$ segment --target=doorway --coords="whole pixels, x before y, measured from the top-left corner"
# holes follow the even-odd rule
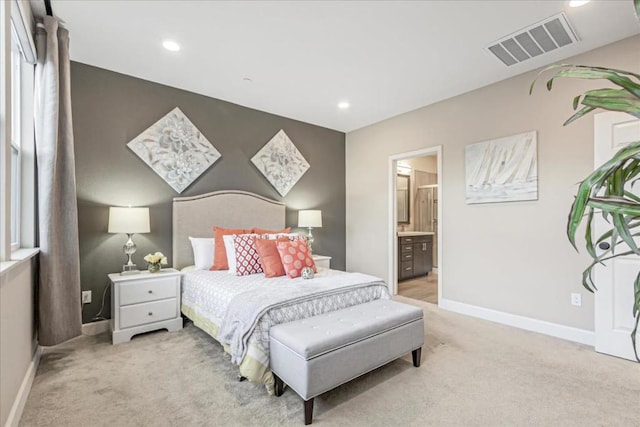
[[[389,157],[389,280],[392,293],[438,305],[442,295],[442,179],[441,146],[438,146],[395,155]]]

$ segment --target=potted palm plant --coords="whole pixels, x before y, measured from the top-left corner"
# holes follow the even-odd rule
[[[568,239],[577,250],[576,238],[580,223],[586,223],[584,238],[586,250],[593,260],[583,273],[582,284],[589,292],[598,290],[592,278],[592,270],[596,265],[621,256],[640,255],[640,250],[634,238],[640,235],[640,192],[635,191],[634,185],[640,178],[640,141],[635,141],[622,148],[609,160],[595,170],[580,183],[568,216],[567,231]],[[550,91],[556,78],[603,79],[612,83],[617,87],[591,90],[576,96],[573,100],[573,108],[575,112],[563,125],[567,125],[593,111],[599,110],[625,112],[640,119],[640,75],[627,71],[591,66],[562,64],[548,67],[539,74],[538,79],[542,74],[555,70],[554,74],[546,82],[546,88]],[[630,335],[636,359],[640,361],[636,339],[636,333],[640,319],[640,272],[634,282],[628,285],[634,287],[632,306],[635,327]],[[598,236],[594,236],[593,222],[596,215],[602,215],[611,226],[606,232]],[[640,18],[640,0],[634,0],[636,12]],[[608,249],[599,252],[595,251],[597,246]],[[536,81],[529,88],[532,93]]]

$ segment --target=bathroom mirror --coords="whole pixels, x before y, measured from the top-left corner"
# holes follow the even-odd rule
[[[409,224],[410,220],[410,178],[408,175],[404,175],[398,174],[396,183],[397,189],[397,224]]]

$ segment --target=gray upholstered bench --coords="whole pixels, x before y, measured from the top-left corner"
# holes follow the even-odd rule
[[[275,392],[278,397],[283,393],[285,383],[304,399],[305,424],[311,424],[315,397],[412,351],[414,367],[419,367],[424,337],[423,313],[421,308],[388,300],[378,300],[309,318],[270,327],[270,363],[275,379]]]

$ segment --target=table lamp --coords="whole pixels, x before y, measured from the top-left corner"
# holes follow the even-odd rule
[[[128,259],[127,263],[123,267],[121,274],[134,274],[139,273],[136,266],[132,261],[132,256],[136,251],[137,247],[132,240],[133,233],[150,233],[149,208],[145,207],[109,207],[109,216],[108,233],[122,233],[127,234],[128,238],[127,243],[123,246],[123,250]]]
[[[308,234],[308,245],[310,253],[312,252],[312,244],[314,240],[312,233],[312,228],[317,227],[322,227],[322,217],[321,210],[300,210],[298,213],[298,227],[307,227],[309,231]]]

